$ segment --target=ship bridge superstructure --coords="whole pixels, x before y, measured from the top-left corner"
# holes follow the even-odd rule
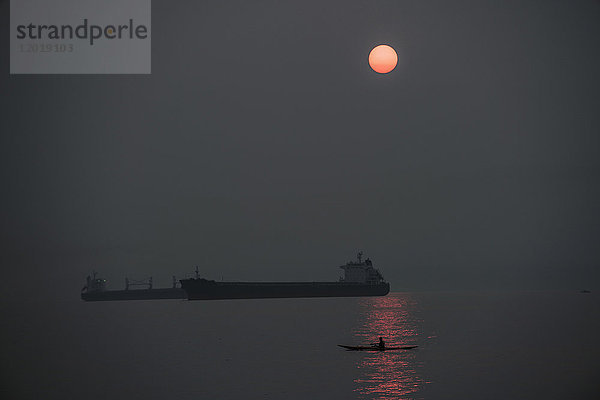
[[[357,261],[351,261],[339,267],[344,270],[344,277],[340,278],[340,282],[349,283],[371,284],[376,285],[385,281],[382,275],[377,269],[373,267],[372,261],[367,257],[363,262],[363,252],[359,251],[357,255]]]

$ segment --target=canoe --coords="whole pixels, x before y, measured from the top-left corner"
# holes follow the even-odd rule
[[[383,349],[378,348],[380,347],[374,346],[355,346],[341,345],[337,345],[350,351],[376,351],[399,350],[407,350],[412,349],[418,347],[417,345],[404,346],[396,347],[386,347]]]

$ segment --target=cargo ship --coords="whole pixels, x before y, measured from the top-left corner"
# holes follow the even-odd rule
[[[337,282],[219,282],[198,277],[180,280],[181,285],[187,296],[188,300],[243,299],[286,298],[333,297],[384,296],[390,292],[390,285],[384,279],[381,273],[374,268],[370,259],[362,260],[363,252],[358,252],[357,261],[351,261],[339,267],[344,270],[344,276]]]
[[[175,277],[173,277],[173,287],[169,288],[153,288],[152,276],[146,281],[135,281],[125,278],[125,290],[107,290],[107,284],[106,280],[98,277],[95,271],[93,275],[87,277],[86,285],[82,288],[81,295],[82,300],[87,301],[104,301],[127,300],[142,300],[165,299],[185,299],[186,297],[184,290],[178,286]],[[142,286],[145,288],[139,289],[132,288],[136,286]]]

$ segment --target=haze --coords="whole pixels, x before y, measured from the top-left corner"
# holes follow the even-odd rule
[[[9,76],[7,57],[0,66],[2,210],[2,293],[36,292],[40,295],[75,297],[93,268],[110,280],[112,289],[122,288],[125,276],[139,279],[152,275],[156,286],[168,286],[172,275],[191,275],[196,264],[206,278],[240,280],[338,280],[338,267],[363,249],[397,291],[429,289],[593,289],[599,284],[600,229],[598,224],[600,123],[600,3],[596,1],[550,1],[502,2],[480,1],[326,2],[153,2],[151,76]],[[393,72],[379,76],[367,65],[368,52],[380,42],[394,46],[401,60]],[[0,2],[3,26],[9,26],[8,1]],[[8,55],[9,37],[4,35],[2,53]]]

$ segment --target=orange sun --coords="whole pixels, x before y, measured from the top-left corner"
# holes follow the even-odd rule
[[[391,71],[395,68],[397,64],[398,58],[397,54],[393,48],[387,45],[379,45],[372,49],[369,55],[369,64],[374,71],[382,74],[387,73]]]

